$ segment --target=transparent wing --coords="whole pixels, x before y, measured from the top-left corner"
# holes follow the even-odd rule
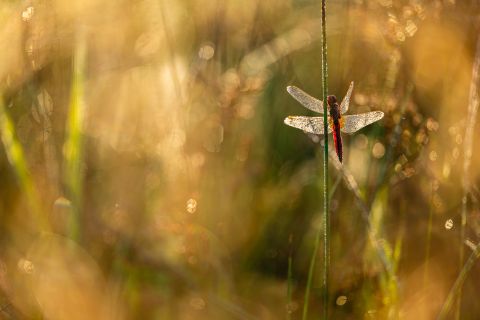
[[[348,90],[344,98],[341,103],[340,108],[341,114],[347,113],[349,105],[351,96],[353,90],[354,84],[354,82],[352,81]]]
[[[346,133],[353,133],[361,129],[366,126],[375,122],[383,118],[384,113],[380,111],[374,111],[368,113],[353,115],[345,115],[341,117],[344,119],[344,124],[341,130]]]
[[[293,97],[306,108],[315,112],[323,114],[323,105],[322,101],[315,98],[298,88],[294,86],[288,86],[287,89],[288,93]]]
[[[319,134],[324,135],[324,122],[322,117],[317,117],[295,116],[288,116],[283,122],[288,125],[302,130],[306,132],[315,134]],[[331,134],[332,130],[329,126],[328,132]]]

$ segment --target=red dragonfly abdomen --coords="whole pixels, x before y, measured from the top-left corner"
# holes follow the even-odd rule
[[[329,106],[331,121],[330,123],[332,127],[334,144],[336,152],[340,162],[342,162],[342,143],[340,131],[342,119],[341,118],[340,107],[337,102],[335,96],[331,95],[327,97],[327,102]]]
[[[340,132],[340,123],[338,120],[334,120],[333,123],[333,138],[334,142],[335,150],[340,162],[342,162],[342,157],[343,153],[342,148],[342,140]]]

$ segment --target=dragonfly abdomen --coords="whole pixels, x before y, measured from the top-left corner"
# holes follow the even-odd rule
[[[332,96],[328,96],[327,101],[330,108],[329,108],[332,126],[334,144],[336,152],[340,162],[342,162],[342,143],[340,131],[341,125],[341,117],[340,108],[336,100],[336,97],[331,95]]]
[[[342,157],[343,153],[342,148],[342,140],[340,132],[340,123],[338,120],[334,120],[333,123],[333,137],[335,149],[336,152],[340,162],[342,162]]]

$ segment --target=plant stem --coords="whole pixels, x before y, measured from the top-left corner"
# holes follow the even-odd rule
[[[433,217],[434,208],[433,201],[435,191],[435,187],[434,186],[435,182],[432,182],[431,187],[431,191],[430,204],[428,221],[427,230],[427,240],[425,254],[425,261],[423,279],[423,288],[425,291],[428,281],[429,262],[430,256],[431,240]]]
[[[73,211],[68,224],[68,234],[72,240],[79,241],[81,237],[80,220],[81,204],[83,192],[83,172],[82,168],[83,154],[83,141],[82,130],[84,119],[85,110],[84,95],[84,74],[86,58],[86,34],[82,26],[78,31],[75,47],[73,66],[72,84],[69,111],[66,130],[67,136],[64,145],[65,167],[65,183],[68,195],[72,202],[73,206]]]
[[[464,150],[463,177],[462,182],[463,186],[462,209],[461,213],[460,248],[459,260],[460,268],[462,267],[464,260],[464,255],[465,231],[467,216],[467,199],[471,183],[470,178],[470,172],[469,172],[473,150],[473,136],[477,112],[479,107],[478,86],[480,75],[479,76],[480,68],[480,36],[477,40],[477,44],[475,58],[472,70],[472,77],[470,85],[469,98],[466,129],[464,139]],[[462,292],[460,287],[458,294],[458,298],[456,306],[456,313],[455,318],[460,320],[460,312]]]
[[[293,277],[293,270],[292,272],[293,265],[293,261],[292,254],[293,256],[292,247],[293,237],[292,233],[289,237],[289,254],[288,261],[287,292],[287,312],[286,316],[287,320],[291,320],[292,306],[292,297]]]
[[[480,244],[477,244],[475,250],[471,254],[467,261],[463,267],[452,288],[450,291],[437,319],[440,320],[446,319],[456,296],[457,296],[461,293],[463,284],[468,274],[474,265],[477,259],[480,258]]]
[[[316,257],[318,250],[320,242],[321,233],[322,229],[318,229],[316,234],[312,256],[310,262],[307,283],[305,293],[303,311],[302,320],[306,320],[307,319],[310,294],[311,287],[313,280],[313,276],[316,259]]]
[[[18,180],[20,188],[24,194],[29,209],[35,222],[35,225],[39,227],[40,231],[50,231],[48,221],[42,209],[38,192],[33,180],[30,174],[25,153],[21,144],[16,137],[15,127],[13,122],[10,118],[5,108],[3,97],[0,94],[0,140],[3,145],[7,158]]]
[[[323,168],[324,178],[323,182],[324,186],[323,194],[324,202],[323,228],[324,236],[324,256],[323,281],[322,292],[323,290],[323,319],[328,319],[328,297],[329,287],[328,283],[329,277],[330,255],[330,219],[329,210],[328,187],[328,135],[327,106],[328,82],[327,48],[326,29],[326,0],[322,0],[322,75],[323,97],[323,103],[324,111],[323,115],[324,121],[324,149]]]
[[[324,210],[322,222],[322,227],[317,231],[314,244],[314,248],[310,262],[304,300],[303,313],[302,319],[305,320],[307,319],[311,286],[313,281],[313,277],[317,253],[320,245],[321,233],[323,228],[324,248],[324,265],[322,277],[323,312],[323,319],[327,319],[328,315],[328,280],[330,260],[330,245],[329,241],[330,233],[330,225],[328,187],[328,136],[327,101],[328,87],[327,82],[328,78],[327,57],[326,28],[326,0],[322,0],[322,4],[321,8],[322,14],[322,73],[323,99],[323,106],[324,110],[323,114],[324,126],[324,146],[323,169],[323,190]]]

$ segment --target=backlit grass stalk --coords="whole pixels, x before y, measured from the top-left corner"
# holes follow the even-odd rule
[[[293,235],[289,235],[289,247],[288,266],[287,287],[287,317],[286,315],[287,320],[291,320],[292,319],[291,314],[293,310],[292,309],[292,303],[293,281],[293,251],[292,249]]]
[[[437,319],[440,320],[447,319],[449,312],[456,296],[459,298],[459,294],[461,293],[463,285],[468,274],[474,265],[477,259],[480,258],[480,244],[477,244],[475,249],[472,253],[463,267],[447,297],[445,303],[444,303]]]
[[[357,182],[354,177],[349,171],[349,170],[340,163],[336,154],[334,151],[329,151],[330,160],[335,169],[341,174],[346,186],[351,192],[354,198],[356,204],[360,210],[361,216],[367,226],[368,234],[370,242],[388,275],[396,281],[395,273],[395,269],[393,264],[385,250],[374,231],[371,223],[370,214],[370,210],[366,203],[363,199]]]
[[[2,97],[0,97],[0,136],[9,162],[14,171],[19,183],[21,190],[26,198],[29,209],[37,226],[38,226],[41,231],[48,231],[48,221],[42,212],[39,199],[40,199],[29,172],[28,170],[27,163],[23,149],[16,137],[14,125],[12,121],[6,112],[4,102]]]
[[[86,44],[85,31],[82,29],[78,31],[73,64],[73,76],[72,80],[70,104],[66,130],[67,134],[63,149],[65,162],[64,173],[64,182],[67,190],[67,194],[72,202],[73,207],[72,214],[69,218],[68,233],[71,238],[78,241],[81,237],[80,224],[80,218],[83,183],[83,170],[82,166],[83,158],[83,143],[82,130],[84,119],[85,108],[84,99],[84,75],[86,55]]]
[[[425,261],[423,279],[423,288],[425,291],[428,281],[429,261],[430,257],[431,241],[432,230],[433,220],[433,215],[434,209],[433,200],[435,191],[435,187],[434,182],[432,182],[431,189],[430,205],[429,212],[427,230],[427,240],[425,254]]]
[[[468,108],[467,117],[467,121],[464,139],[464,152],[463,175],[462,181],[463,189],[462,203],[461,220],[461,228],[460,232],[461,236],[460,243],[460,249],[459,260],[460,268],[463,264],[464,258],[465,231],[467,218],[467,200],[471,182],[470,179],[470,167],[473,150],[473,137],[476,118],[479,104],[478,89],[480,66],[480,36],[477,40],[477,44],[475,58],[472,70],[472,77],[470,86]],[[460,287],[458,294],[458,298],[456,308],[456,319],[460,319],[460,312],[462,291]]]
[[[323,168],[324,178],[323,182],[324,186],[323,192],[324,204],[323,226],[324,242],[324,256],[323,281],[323,318],[328,319],[329,272],[330,260],[330,219],[329,210],[328,187],[328,130],[327,107],[328,81],[327,47],[326,30],[326,0],[322,0],[322,75],[323,97],[323,102],[324,112],[323,114],[325,139],[324,142],[324,149]]]
[[[323,97],[323,106],[324,110],[323,114],[324,126],[324,143],[323,172],[323,194],[324,208],[322,224],[323,228],[318,230],[316,235],[314,249],[310,263],[306,289],[303,313],[303,319],[306,319],[308,314],[308,306],[311,287],[313,280],[313,275],[315,266],[316,256],[318,251],[322,230],[323,229],[324,250],[324,261],[322,277],[323,314],[323,319],[328,319],[329,283],[330,249],[330,219],[329,210],[328,187],[328,130],[327,107],[328,83],[327,45],[326,32],[326,0],[322,0],[321,4],[322,42],[322,75]]]

